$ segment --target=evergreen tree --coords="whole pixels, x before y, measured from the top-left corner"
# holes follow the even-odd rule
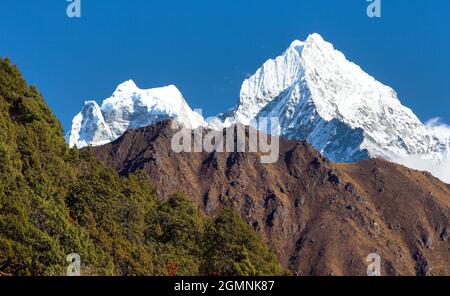
[[[17,68],[7,60],[0,59],[0,274],[27,275],[64,275],[67,265],[66,254],[79,253],[82,261],[82,274],[103,275],[193,275],[216,272],[227,274],[269,274],[278,272],[277,264],[259,238],[237,215],[226,211],[213,221],[204,217],[187,197],[177,194],[167,201],[160,200],[156,195],[148,178],[142,172],[122,178],[111,169],[103,165],[93,157],[89,150],[70,149],[64,140],[62,126],[50,110],[35,87],[27,85]],[[220,255],[223,251],[226,255],[222,263]]]

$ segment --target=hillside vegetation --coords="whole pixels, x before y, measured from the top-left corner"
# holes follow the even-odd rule
[[[98,162],[89,151],[70,149],[64,141],[62,127],[35,87],[27,85],[17,68],[8,60],[0,59],[0,275],[64,275],[67,267],[66,256],[71,253],[79,253],[82,261],[82,274],[89,275],[259,275],[280,274],[280,268],[274,256],[247,223],[231,208],[224,208],[216,218],[208,218],[196,208],[189,197],[176,193],[168,199],[159,198],[149,179],[143,173],[137,172],[125,178]]]

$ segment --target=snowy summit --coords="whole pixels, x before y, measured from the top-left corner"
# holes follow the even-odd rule
[[[191,109],[178,89],[172,85],[164,87],[143,90],[137,87],[133,81],[129,80],[119,85],[111,97],[103,101],[101,107],[94,101],[87,101],[81,112],[73,119],[71,132],[68,136],[68,141],[71,147],[76,146],[80,148],[88,146],[96,146],[108,143],[120,137],[128,129],[132,129],[144,127],[151,125],[157,122],[171,118],[176,120],[182,125],[189,128],[195,128],[204,124],[203,117]]]
[[[306,140],[328,158],[336,162],[352,162],[375,157],[382,158],[418,169],[431,171],[437,176],[450,181],[450,161],[449,157],[450,143],[450,133],[444,134],[436,127],[424,125],[410,109],[402,105],[393,89],[381,83],[366,73],[357,65],[347,60],[345,56],[317,34],[312,34],[304,41],[294,41],[282,55],[268,61],[252,76],[243,82],[238,103],[235,108],[219,116],[219,120],[210,121],[210,126],[217,128],[237,123],[250,124],[252,120],[261,117],[279,117],[282,136],[295,140]]]
[[[347,60],[345,56],[322,38],[319,34],[312,34],[304,41],[294,41],[282,55],[269,60],[250,77],[243,82],[237,106],[207,123],[210,128],[219,129],[238,123],[247,125],[261,117],[277,117],[280,121],[282,136],[295,140],[306,140],[330,160],[337,162],[352,162],[377,157],[405,165],[415,169],[428,171],[450,184],[450,134],[449,129],[433,122],[424,125],[410,109],[402,105],[393,89],[381,83],[366,73],[357,65]],[[190,109],[180,92],[173,86],[144,90],[139,89],[131,80],[118,86],[111,98],[105,100],[100,108],[94,101],[88,101],[81,112],[74,118],[69,140],[71,146],[101,145],[118,138],[128,129],[143,127],[164,119],[173,118],[185,125],[194,128],[205,124],[202,117]]]

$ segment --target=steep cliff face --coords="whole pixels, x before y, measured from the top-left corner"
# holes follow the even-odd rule
[[[449,274],[449,228],[450,187],[427,173],[418,172],[386,161],[375,159],[353,164],[333,164],[320,155],[312,146],[307,143],[280,139],[280,156],[278,162],[271,164],[261,164],[260,153],[174,153],[171,148],[171,138],[177,130],[171,129],[171,121],[165,121],[149,127],[128,131],[116,141],[103,146],[91,148],[100,160],[124,175],[143,170],[157,186],[159,195],[166,196],[178,191],[186,192],[208,215],[215,215],[224,204],[232,203],[249,225],[259,232],[277,253],[280,262],[295,273],[306,275],[327,275],[331,274],[364,275],[367,267],[366,258],[369,253],[378,253],[382,258],[383,275]]]

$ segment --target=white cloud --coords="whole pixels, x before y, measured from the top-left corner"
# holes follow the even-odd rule
[[[444,123],[441,118],[437,117],[436,117],[429,120],[424,124],[431,130],[440,138],[446,138],[450,139],[450,126]]]
[[[448,153],[446,158],[441,164],[435,163],[435,161],[423,158],[417,155],[413,155],[395,158],[393,161],[401,164],[405,166],[417,170],[430,172],[434,176],[438,178],[444,182],[450,185],[450,160]]]
[[[428,159],[427,155],[392,156],[391,159],[395,162],[416,170],[430,172],[434,176],[449,184],[450,184],[450,150],[448,150],[445,155],[441,163],[438,163],[434,160]],[[428,120],[425,124],[426,126],[439,140],[441,142],[448,147],[450,147],[450,126],[442,121],[442,119],[438,117]]]

